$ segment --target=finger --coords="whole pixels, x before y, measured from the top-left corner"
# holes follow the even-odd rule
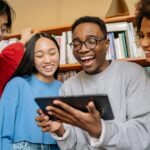
[[[45,127],[49,127],[50,126],[49,122],[42,121],[44,122],[37,122],[37,126],[44,128]]]
[[[97,110],[95,106],[93,101],[90,101],[87,106],[88,111],[92,114],[98,113],[97,112]]]
[[[58,100],[54,100],[53,103],[54,105],[58,106],[58,107],[63,109],[63,110],[71,115],[75,116],[78,115],[79,111],[79,110],[74,108],[67,104],[63,102]]]
[[[50,127],[49,126],[47,127],[41,128],[43,132],[49,132],[50,131]]]
[[[37,126],[42,127],[42,128],[49,127],[51,125],[51,121],[50,121],[48,116],[43,117],[39,116],[41,117],[35,119],[39,120],[37,122]]]
[[[92,101],[88,103],[87,108],[90,114],[95,118],[101,118],[100,112],[97,110],[93,101]]]
[[[75,122],[77,122],[75,118],[72,117],[72,119],[69,115],[69,118],[67,114],[67,116],[59,115],[57,113],[53,113],[53,115],[57,117],[59,119],[58,122],[61,123],[65,123],[73,125],[75,125]]]
[[[42,115],[38,116],[34,119],[39,122],[45,121],[48,121],[49,119],[50,118],[46,115]]]
[[[40,122],[44,120],[44,117],[42,116],[38,116],[34,119],[39,122]]]
[[[72,123],[70,122],[75,122],[76,120],[76,118],[72,115],[63,110],[56,107],[50,106],[49,105],[46,109],[48,110],[48,114],[50,115],[54,115],[55,116],[60,120],[63,122],[67,123],[69,122]]]
[[[38,108],[37,113],[40,115],[44,114],[42,110],[40,108],[39,110]]]

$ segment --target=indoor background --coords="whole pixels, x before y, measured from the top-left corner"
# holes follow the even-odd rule
[[[23,28],[27,27],[31,27],[34,29],[40,29],[50,27],[58,26],[71,25],[75,19],[76,19],[81,16],[87,15],[98,16],[102,18],[104,18],[107,11],[108,10],[112,0],[7,0],[11,6],[12,6],[16,13],[16,18],[13,24],[13,27],[12,34],[16,33],[20,33]],[[130,13],[130,15],[134,15],[135,5],[138,1],[139,0],[126,0]]]

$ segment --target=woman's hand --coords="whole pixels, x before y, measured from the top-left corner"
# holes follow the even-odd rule
[[[62,123],[58,121],[51,121],[49,118],[49,116],[45,115],[39,108],[38,113],[40,115],[35,118],[36,122],[37,120],[37,125],[40,127],[43,132],[49,132],[57,134],[59,136],[63,136],[63,135],[65,131],[65,130]]]

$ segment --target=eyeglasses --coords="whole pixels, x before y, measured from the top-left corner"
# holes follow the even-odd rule
[[[0,28],[0,37],[3,38],[10,33],[9,32],[9,31],[6,25],[2,25]]]
[[[71,48],[75,51],[79,51],[81,48],[83,44],[84,44],[86,48],[92,50],[96,48],[98,41],[100,42],[101,41],[105,40],[105,37],[97,38],[99,37],[93,37],[89,38],[86,40],[82,42],[83,41],[76,40],[71,43],[70,44]]]

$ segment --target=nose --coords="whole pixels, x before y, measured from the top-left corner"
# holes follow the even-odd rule
[[[49,55],[45,55],[44,60],[45,63],[50,63],[51,61],[51,59]]]
[[[79,51],[81,53],[86,53],[87,52],[91,50],[87,48],[85,44],[86,43],[82,43],[81,47]]]

